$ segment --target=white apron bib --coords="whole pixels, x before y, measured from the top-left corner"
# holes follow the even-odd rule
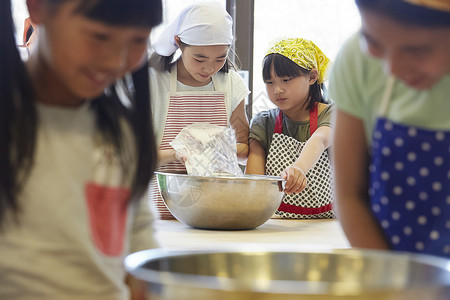
[[[225,99],[226,95],[225,92],[207,91],[191,91],[177,92],[177,68],[175,67],[171,70],[170,81],[170,90],[167,97],[169,102],[168,111],[165,124],[159,124],[156,126],[164,126],[164,132],[159,150],[166,150],[173,149],[169,143],[174,140],[180,131],[185,127],[193,123],[204,122],[224,127],[228,126],[228,119],[226,110]],[[160,219],[174,219],[162,200],[155,176],[150,183],[149,200],[153,211],[157,211]],[[175,173],[186,173],[186,169],[182,163],[178,162],[170,162],[157,168],[157,171]],[[213,86],[217,86],[212,78]]]
[[[299,193],[289,195],[285,194],[281,204],[275,214],[281,218],[299,219],[331,218],[335,217],[332,205],[333,198],[332,181],[332,171],[328,151],[324,151],[319,160],[311,170],[306,174],[307,184],[304,190]],[[293,138],[282,133],[282,126],[283,114],[281,109],[276,120],[275,128],[266,163],[266,175],[279,176],[281,172],[294,163],[298,158],[306,142],[300,142]],[[317,104],[310,110],[310,134],[312,135],[317,128],[318,113]]]

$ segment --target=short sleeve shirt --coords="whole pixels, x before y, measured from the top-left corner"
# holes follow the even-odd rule
[[[263,111],[254,116],[251,121],[249,137],[258,140],[265,151],[267,156],[272,140],[272,137],[274,133],[276,118],[279,112],[278,108],[267,111]],[[292,121],[284,114],[283,121],[283,134],[290,136],[301,142],[306,141],[311,137],[309,121]],[[317,127],[326,126],[331,127],[331,119],[334,108],[334,104],[330,104],[319,114]]]
[[[383,62],[363,52],[360,46],[360,34],[355,34],[342,47],[333,65],[329,79],[329,92],[338,109],[364,121],[366,141],[370,144],[373,130],[388,77],[383,69]],[[445,76],[430,89],[421,91],[413,89],[403,84],[400,80],[396,80],[389,102],[386,118],[394,122],[433,130],[450,130],[450,119],[448,115],[450,108],[450,73]]]
[[[95,201],[96,205],[89,205],[89,187],[94,183],[111,186],[107,193],[117,195],[110,198],[114,201],[120,199],[120,189],[129,186],[121,180],[115,181],[122,173],[108,163],[113,156],[108,154],[98,143],[96,116],[87,103],[78,108],[69,108],[38,104],[37,109],[39,120],[33,166],[18,198],[20,206],[19,224],[11,222],[0,236],[0,299],[77,299],[122,300],[129,299],[128,287],[124,283],[125,271],[123,260],[129,253],[155,247],[157,246],[152,230],[153,217],[144,201],[129,203],[126,213],[126,225],[122,227],[119,222],[120,215],[113,205],[103,206],[100,201]],[[100,246],[122,244],[122,251],[105,254],[105,247]],[[107,239],[110,229],[123,239]],[[104,211],[91,209],[93,206],[111,208]],[[132,144],[131,135],[124,135],[128,145]],[[136,163],[133,156],[127,165],[131,168]],[[132,176],[127,176],[126,182],[130,182]]]

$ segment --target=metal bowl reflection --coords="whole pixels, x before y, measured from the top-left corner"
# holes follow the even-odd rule
[[[129,272],[148,283],[148,292],[152,299],[237,299],[241,300],[254,299],[286,300],[293,299],[409,299],[447,299],[450,294],[450,261],[437,257],[380,251],[336,250],[325,252],[284,252],[260,249],[241,249],[237,251],[170,252],[154,249],[139,252],[129,255],[126,260],[126,267]]]
[[[281,203],[283,193],[281,188],[283,181],[280,177],[247,175],[237,177],[231,176],[213,176],[209,177],[156,172],[159,188],[163,199],[166,205],[175,218],[187,225],[197,228],[210,229],[223,229],[234,230],[251,229],[259,226],[266,222],[275,212]]]

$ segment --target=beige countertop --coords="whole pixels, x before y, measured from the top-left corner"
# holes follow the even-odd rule
[[[181,250],[188,249],[200,250],[202,249],[250,246],[279,247],[294,248],[300,250],[315,250],[351,248],[338,221],[334,219],[304,220],[270,219],[269,221],[257,228],[252,230],[229,231],[209,230],[205,230],[192,228],[176,220],[159,220],[155,221],[156,237],[160,244],[164,248]]]

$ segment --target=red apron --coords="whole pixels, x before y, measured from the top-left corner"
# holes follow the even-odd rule
[[[332,187],[332,173],[330,159],[327,151],[324,151],[319,160],[314,167],[310,169],[306,175],[307,180],[307,184],[304,190],[299,193],[289,195],[285,194],[281,204],[275,215],[285,218],[298,219],[329,218],[334,218],[334,213],[332,207],[333,192]],[[292,137],[282,134],[282,126],[283,114],[281,109],[276,120],[275,129],[266,162],[266,175],[279,176],[281,172],[294,163],[298,158],[306,142],[300,142]],[[317,128],[318,114],[317,104],[310,110],[310,134],[312,135]]]
[[[225,98],[225,92],[207,91],[193,91],[177,92],[177,73],[176,67],[172,69],[170,77],[170,89],[168,96],[169,105],[165,124],[164,131],[159,150],[164,150],[173,149],[169,143],[174,140],[180,131],[185,127],[193,123],[204,122],[224,127],[228,126],[228,119],[226,111]],[[175,219],[165,205],[161,197],[156,178],[154,176],[150,183],[149,200],[153,210],[157,209],[160,219]],[[175,173],[186,173],[186,169],[182,163],[178,162],[170,162],[157,168],[157,171]],[[216,86],[213,79],[213,86]]]

